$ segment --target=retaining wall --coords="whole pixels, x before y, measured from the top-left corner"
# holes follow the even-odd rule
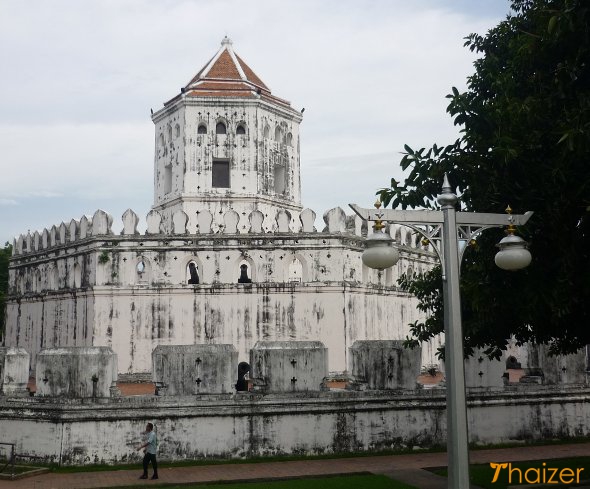
[[[41,399],[0,399],[1,442],[16,443],[17,452],[41,457],[47,462],[57,462],[67,465],[138,462],[141,457],[135,450],[147,420],[155,423],[159,439],[159,459],[164,460],[219,458],[236,458],[284,454],[314,454],[377,450],[407,447],[429,447],[446,444],[445,389],[435,389],[426,391],[367,391],[361,392],[335,391],[314,393],[264,394],[245,393],[176,398],[131,397],[97,401],[66,400],[58,402]],[[547,439],[588,436],[590,429],[590,390],[582,387],[563,389],[530,386],[520,389],[481,393],[469,396],[470,442],[483,444],[536,439]]]

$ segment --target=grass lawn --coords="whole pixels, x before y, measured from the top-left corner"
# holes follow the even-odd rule
[[[540,460],[521,462],[515,462],[511,464],[510,468],[515,469],[520,469],[522,476],[522,483],[520,482],[518,470],[512,473],[511,481],[509,482],[508,469],[502,469],[496,482],[492,483],[495,473],[497,469],[490,467],[490,464],[478,465],[472,465],[470,468],[470,477],[472,483],[486,489],[505,489],[510,485],[521,485],[524,487],[530,487],[532,481],[536,480],[537,476],[537,471],[532,471],[526,472],[527,469],[538,469],[538,473],[540,478],[538,484],[543,484],[543,476],[545,473],[545,483],[548,483],[552,473],[548,468],[555,468],[559,470],[554,477],[554,481],[559,481],[559,472],[563,469],[572,469],[575,474],[578,469],[585,469],[580,474],[580,481],[586,480],[590,480],[590,457],[577,457],[576,458],[545,460]],[[552,483],[548,487],[558,488],[575,487],[575,485],[556,484]],[[435,473],[447,476],[447,468],[436,470]],[[529,483],[526,482],[525,476],[528,476]]]
[[[150,484],[149,488],[184,489],[258,489],[359,489],[363,488],[380,489],[419,489],[414,487],[391,479],[385,476],[379,475],[352,475],[348,476],[336,476],[330,477],[297,479],[267,482],[231,483],[182,485],[154,485]],[[144,488],[146,484],[139,486],[124,486],[128,489],[131,487],[140,487]]]

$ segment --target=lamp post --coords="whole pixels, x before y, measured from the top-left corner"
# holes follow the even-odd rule
[[[457,212],[455,208],[458,198],[450,186],[445,174],[441,193],[437,199],[442,211],[424,210],[406,210],[380,209],[380,203],[376,204],[376,209],[364,209],[354,204],[349,205],[363,220],[375,221],[374,232],[367,237],[367,249],[363,254],[363,261],[369,268],[384,269],[396,264],[399,255],[391,246],[392,238],[383,233],[384,221],[402,224],[423,235],[427,243],[431,243],[441,262],[443,289],[445,343],[445,372],[447,384],[447,451],[449,460],[448,485],[449,489],[469,489],[469,464],[467,420],[459,279],[460,264],[465,248],[460,249],[459,242],[469,242],[487,228],[508,226],[507,235],[498,245],[500,249],[495,259],[497,266],[507,270],[516,270],[526,267],[531,261],[531,254],[526,248],[526,242],[514,234],[515,226],[525,224],[533,213],[529,211],[522,215],[514,215],[507,209],[508,214]]]

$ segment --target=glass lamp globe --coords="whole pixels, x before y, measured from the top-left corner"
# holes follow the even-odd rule
[[[511,233],[504,237],[497,246],[501,249],[495,256],[495,262],[498,267],[504,270],[513,271],[519,270],[528,266],[531,262],[532,258],[531,254],[526,248],[526,242],[520,237]]]
[[[382,270],[390,267],[396,264],[399,259],[399,253],[396,248],[392,247],[391,244],[393,241],[390,236],[380,231],[375,231],[368,236],[366,242],[367,247],[362,256],[363,263],[370,268]]]

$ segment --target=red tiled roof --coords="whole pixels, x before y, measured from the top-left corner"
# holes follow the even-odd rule
[[[237,58],[244,73],[245,73],[246,77],[257,85],[270,91],[268,88],[253,71],[236,53],[236,58]]]
[[[220,55],[213,65],[209,70],[206,75],[207,78],[219,78],[226,79],[241,80],[241,76],[228,50],[226,48]]]
[[[193,89],[200,89],[198,90],[207,89],[222,89],[227,90],[238,89],[246,89],[245,84],[238,82],[234,82],[214,81],[204,80],[194,85]],[[247,90],[253,90],[253,87],[248,87]]]
[[[240,90],[193,90],[188,92],[188,96],[195,97],[252,97],[256,96],[250,91]]]
[[[231,41],[226,37],[222,42],[220,50],[216,54],[197,74],[184,88],[184,93],[191,97],[259,97],[270,102],[290,107],[290,103],[273,95],[270,90],[254,72],[233,50]],[[174,98],[164,104],[167,105],[178,98]]]

